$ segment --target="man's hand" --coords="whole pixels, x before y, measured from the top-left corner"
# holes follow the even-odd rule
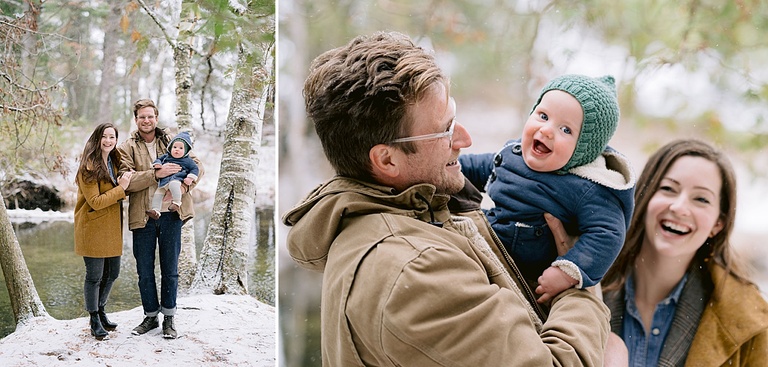
[[[181,168],[178,164],[172,163],[164,163],[161,168],[155,171],[155,175],[157,179],[160,179],[174,174],[180,172]]]
[[[565,230],[561,221],[549,213],[545,213],[544,217],[554,237],[558,256],[564,256],[574,245],[578,239],[578,236],[570,236]]]
[[[544,217],[547,222],[549,227],[553,234],[555,241],[558,256],[564,256],[575,244],[580,236],[570,236],[565,230],[560,220],[548,213],[544,213]],[[596,286],[585,288],[590,292],[602,300],[602,293],[599,282]],[[546,293],[550,293],[545,291],[545,295],[538,299],[539,303],[545,302],[551,297],[546,297]],[[566,275],[569,279],[571,277]],[[539,288],[537,288],[537,294]],[[543,302],[542,299],[546,299]]]
[[[543,294],[537,301],[539,303],[544,303],[555,297],[556,295],[565,290],[572,287],[578,283],[578,281],[565,273],[564,271],[559,268],[554,266],[549,266],[538,279],[539,284],[535,291],[538,294]]]

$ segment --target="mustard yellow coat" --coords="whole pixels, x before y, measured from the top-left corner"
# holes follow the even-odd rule
[[[82,175],[78,174],[77,179],[78,187],[74,218],[75,253],[81,256],[99,258],[122,256],[122,201],[126,196],[125,192],[122,187],[116,186],[110,181],[92,182],[88,183],[84,182]],[[117,166],[113,171],[117,172]]]
[[[768,304],[756,287],[742,283],[728,273],[721,266],[714,264],[709,266],[714,286],[713,295],[702,316],[685,363],[685,367],[712,366],[736,366],[747,367],[768,366]]]

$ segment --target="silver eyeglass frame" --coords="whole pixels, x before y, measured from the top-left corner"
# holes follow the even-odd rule
[[[451,123],[448,130],[444,132],[420,135],[395,139],[389,142],[389,144],[398,143],[411,142],[415,141],[437,139],[447,137],[452,146],[453,138],[456,121],[455,117]]]

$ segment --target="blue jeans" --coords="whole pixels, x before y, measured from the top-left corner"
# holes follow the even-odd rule
[[[120,270],[120,256],[106,258],[99,258],[83,257],[86,270],[84,285],[84,299],[86,311],[90,313],[96,312],[105,307],[114,281],[118,278]]]
[[[176,309],[176,305],[178,282],[178,262],[181,246],[181,229],[182,223],[177,212],[163,212],[158,220],[149,219],[145,227],[132,230],[133,234],[133,253],[136,260],[138,283],[143,309],[146,316],[155,316],[161,312],[167,316],[174,316]],[[158,250],[161,275],[160,300],[158,303],[157,285],[155,274],[155,257],[156,249]]]

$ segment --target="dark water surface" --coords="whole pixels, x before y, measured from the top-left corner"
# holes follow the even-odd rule
[[[54,221],[37,224],[24,223],[14,225],[14,230],[39,296],[49,314],[56,319],[71,319],[85,316],[83,296],[83,285],[85,270],[83,259],[74,253],[74,242],[73,223],[66,221]],[[249,243],[247,264],[249,273],[248,288],[251,295],[263,302],[275,306],[275,255],[274,210],[270,209],[256,211],[253,235]],[[113,287],[107,307],[107,312],[121,311],[141,306],[137,285],[135,261],[132,255],[130,230],[124,234],[123,256],[121,258],[121,272]],[[16,330],[4,277],[0,270],[0,339]],[[204,241],[211,213],[198,213],[195,222],[197,249],[198,255]],[[156,270],[159,285],[159,266]],[[140,321],[142,315],[137,315],[136,320]]]

